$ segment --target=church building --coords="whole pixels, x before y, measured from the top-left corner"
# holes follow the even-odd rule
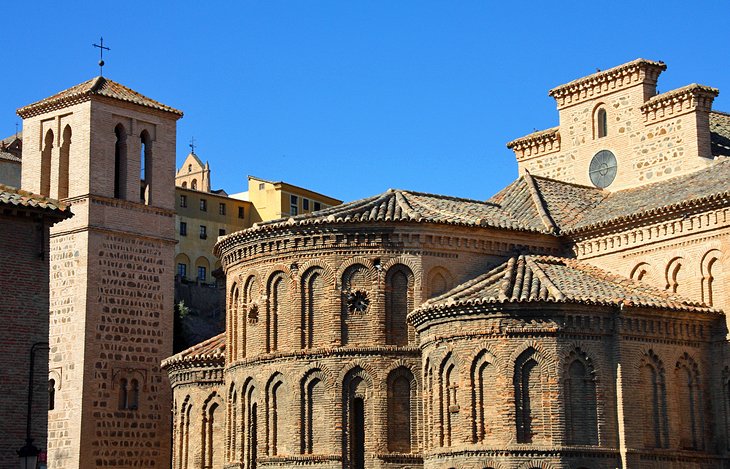
[[[160,367],[161,360],[172,353],[175,224],[174,186],[176,123],[182,113],[104,77],[100,76],[17,110],[23,120],[22,187],[43,196],[61,200],[75,216],[59,222],[50,229],[49,258],[50,266],[49,395],[54,399],[48,414],[48,466],[54,469],[75,469],[95,467],[152,468],[169,467],[170,404],[171,394],[167,378]]]
[[[730,115],[711,109],[719,90],[696,84],[659,94],[656,85],[665,63],[639,59],[551,89],[558,111],[558,126],[511,141],[520,177],[486,202],[397,189],[316,212],[267,221],[220,238],[214,247],[227,279],[227,332],[163,360],[172,386],[172,468],[181,469],[319,468],[324,469],[495,469],[722,468],[730,464],[730,365],[725,310],[730,304],[730,158]],[[84,367],[100,375],[94,393],[112,395],[116,364],[102,347],[107,363],[95,354]],[[86,232],[69,230],[59,235],[69,244]],[[122,235],[103,232],[98,237],[126,240]],[[45,126],[23,130],[42,137]],[[103,205],[128,204],[103,198]]]

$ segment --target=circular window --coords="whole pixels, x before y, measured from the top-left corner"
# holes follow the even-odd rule
[[[348,309],[351,312],[364,312],[367,310],[370,300],[366,292],[359,290],[352,292],[347,292],[346,297]]]
[[[600,150],[593,158],[590,164],[589,171],[591,181],[597,188],[607,188],[614,180],[617,173],[617,162],[616,158],[612,152],[608,150]]]

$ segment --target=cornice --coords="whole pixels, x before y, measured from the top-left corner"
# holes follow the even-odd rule
[[[655,84],[660,73],[667,69],[663,62],[652,61],[644,59],[638,59],[607,70],[598,72],[557,87],[550,90],[548,94],[556,100],[559,109],[596,96],[619,89],[645,82]]]
[[[698,110],[706,112],[711,111],[714,98],[719,95],[719,89],[697,84],[690,84],[690,85],[661,94],[655,96],[646,101],[640,108],[646,122],[658,121],[672,117],[678,114],[689,112],[693,110]]]

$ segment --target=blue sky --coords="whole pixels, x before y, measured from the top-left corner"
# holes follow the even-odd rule
[[[668,70],[660,77],[659,90],[664,91],[695,82],[720,88],[714,109],[730,111],[730,75],[727,70],[730,47],[725,20],[730,16],[730,2],[682,1],[541,2],[443,1],[316,1],[205,2],[199,1],[52,2],[44,0],[4,4],[3,38],[5,66],[0,78],[0,135],[11,135],[18,120],[15,109],[98,75],[98,51],[90,46],[102,35],[112,50],[106,55],[105,76],[185,112],[178,125],[178,166],[187,153],[190,137],[195,137],[198,155],[211,163],[213,186],[232,192],[245,190],[247,174],[274,180],[282,180],[346,200],[369,196],[393,187],[485,200],[516,177],[516,162],[504,143],[533,131],[558,125],[555,102],[546,95],[549,88],[639,57],[667,62]]]

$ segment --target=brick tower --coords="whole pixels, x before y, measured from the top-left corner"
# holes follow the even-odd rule
[[[50,374],[55,384],[55,406],[49,415],[49,468],[132,467],[155,468],[169,466],[170,396],[168,380],[159,367],[160,361],[172,353],[174,250],[174,186],[176,123],[182,113],[101,76],[17,110],[23,121],[24,136],[22,185],[29,190],[70,203],[74,217],[52,227],[50,249]]]

